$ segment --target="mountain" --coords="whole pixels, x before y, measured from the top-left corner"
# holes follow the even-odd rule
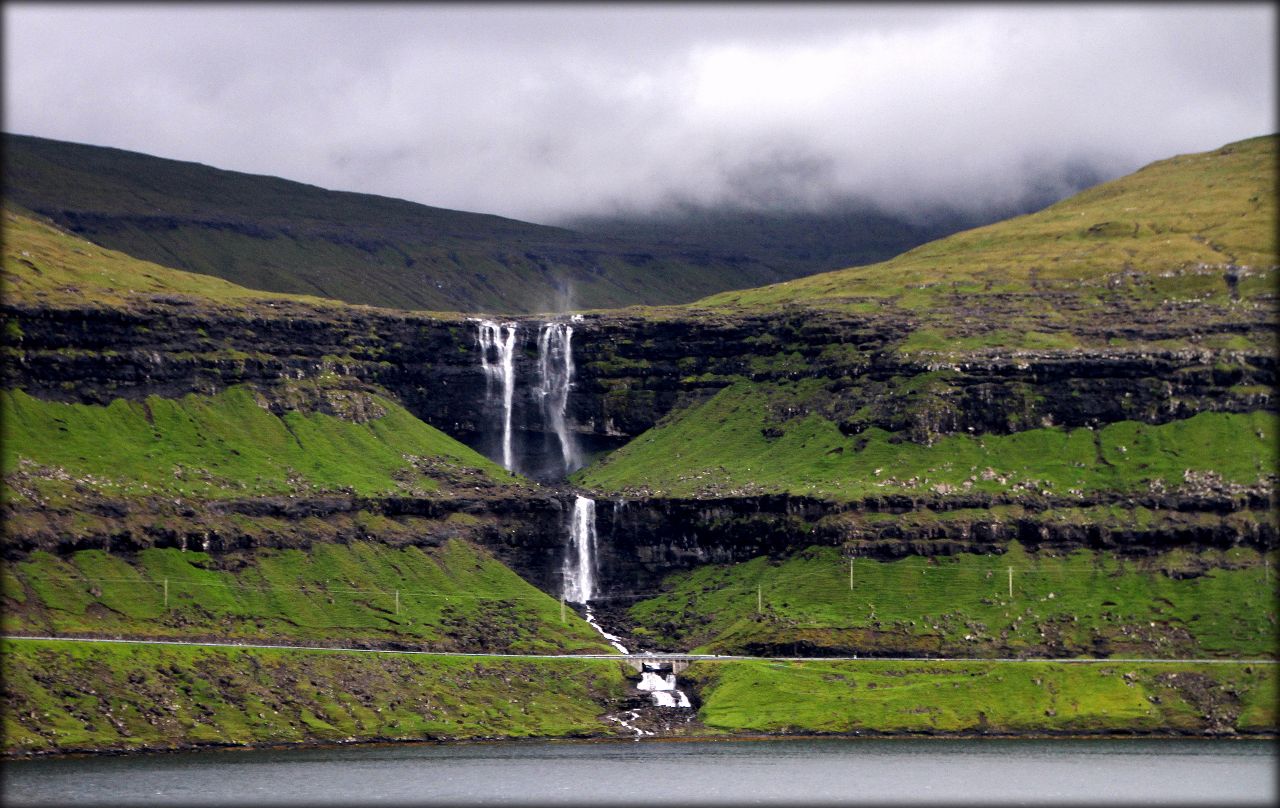
[[[5,210],[3,330],[4,608],[7,632],[313,643],[325,638],[389,650],[604,650],[599,634],[559,601],[571,551],[592,548],[596,618],[635,648],[790,656],[858,655],[849,663],[699,661],[681,676],[706,728],[738,732],[1275,733],[1275,651],[1276,479],[1276,137],[1262,137],[1163,161],[1038,212],[942,238],[884,262],[673,305],[589,311],[562,318],[560,368],[573,368],[562,408],[550,413],[548,317],[511,314],[502,349],[484,349],[479,324],[459,313],[414,312],[253,290],[95,245],[34,213]],[[261,653],[122,654],[9,642],[15,675],[4,718],[16,752],[295,739],[606,733],[616,717],[649,704],[614,662],[607,676],[557,679],[485,663],[378,664],[369,681],[401,681],[385,705],[332,670],[298,650],[281,655],[265,693],[245,699]],[[563,457],[560,439],[577,439],[586,467],[538,484],[491,462],[509,441],[516,473],[533,457]],[[449,670],[480,688],[481,716],[435,704],[454,688],[404,686]],[[280,693],[305,678],[360,703],[316,697],[282,706]],[[922,715],[920,695],[946,691],[981,709]],[[189,725],[146,711],[157,699],[205,716]],[[961,659],[1111,658],[1104,666],[1039,660],[1020,667]],[[103,693],[119,723],[104,722],[86,687]],[[799,691],[820,707],[774,711]],[[594,541],[584,545],[577,515],[593,513]]]
[[[1014,301],[1024,314],[1047,318],[1050,330],[1057,330],[1058,303],[1067,303],[1087,321],[1095,317],[1089,306],[1118,300],[1160,313],[1172,300],[1273,301],[1274,287],[1268,280],[1276,264],[1277,247],[1275,186],[1276,136],[1264,136],[1234,143],[1206,153],[1184,155],[1156,162],[1130,175],[1094,187],[1037,212],[965,231],[915,248],[885,262],[823,273],[758,289],[724,292],[697,303],[701,307],[774,307],[792,305],[850,310],[874,304],[941,323],[955,333],[965,330],[965,318],[956,316],[955,303],[964,301],[987,306]],[[1008,327],[1009,323],[987,321],[976,328]]]
[[[936,205],[911,212],[892,213],[866,200],[850,199],[835,201],[817,210],[751,209],[683,203],[652,212],[581,216],[565,219],[563,226],[592,236],[625,239],[676,248],[700,248],[720,254],[749,256],[792,278],[840,268],[882,262],[917,246],[954,233],[1036,211],[1106,179],[1095,172],[1079,166],[1052,181],[1043,181],[1010,203],[969,208]]]
[[[333,191],[282,179],[229,171],[114,149],[6,133],[4,137],[4,194],[7,203],[46,218],[92,242],[160,265],[219,277],[252,289],[319,296],[355,303],[417,310],[525,312],[687,301],[724,289],[757,285],[792,277],[742,253],[725,254],[686,245],[664,246],[600,237],[488,215],[447,210],[379,196]]]

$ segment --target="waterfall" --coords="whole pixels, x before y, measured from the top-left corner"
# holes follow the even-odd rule
[[[586,605],[594,593],[594,573],[596,542],[595,515],[595,500],[577,495],[574,505],[570,528],[570,546],[563,565],[564,579],[563,591],[565,600]]]
[[[545,323],[540,330],[538,342],[540,382],[539,392],[541,396],[545,423],[549,424],[559,440],[566,476],[580,467],[576,442],[566,425],[566,414],[568,395],[574,371],[571,342],[574,329],[567,323]]]
[[[501,391],[503,432],[502,437],[502,464],[509,472],[514,470],[511,427],[514,386],[514,349],[518,325],[513,322],[499,324],[493,321],[483,320],[479,322],[478,340],[481,348],[481,360],[487,383],[486,393],[487,399],[492,399],[494,383],[499,384]],[[496,361],[489,360],[491,352],[496,355]]]
[[[628,648],[621,643],[621,638],[606,631],[597,621],[589,603],[595,594],[595,572],[597,541],[595,501],[587,497],[576,496],[570,523],[570,540],[563,564],[563,599],[585,606],[585,620],[621,653],[629,654]],[[691,704],[686,694],[679,690],[674,672],[664,676],[651,670],[646,663],[638,689],[650,693],[656,706],[690,708]]]
[[[642,673],[642,680],[637,689],[650,692],[656,706],[687,708],[691,706],[686,694],[676,688],[676,677],[674,673],[663,676],[658,673],[646,669]]]

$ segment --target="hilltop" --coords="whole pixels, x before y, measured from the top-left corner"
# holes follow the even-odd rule
[[[1079,332],[1097,331],[1098,310],[1107,311],[1108,325],[1117,333],[1141,317],[1183,317],[1184,302],[1211,312],[1244,312],[1274,303],[1277,258],[1276,165],[1277,136],[1271,135],[1229,144],[1213,151],[1164,159],[1125,177],[1102,184],[1036,212],[938,239],[881,263],[824,273],[749,290],[724,292],[694,303],[693,307],[729,311],[796,306],[812,309],[895,315],[916,325],[911,345],[962,350],[975,347],[1068,346]]]
[[[777,242],[814,224],[786,223],[770,243],[734,244],[707,234],[693,240],[672,240],[638,231],[590,234],[490,215],[443,209],[375,195],[334,191],[274,177],[253,175],[115,149],[12,134],[4,135],[6,203],[48,219],[93,242],[160,265],[222,278],[253,289],[325,297],[352,303],[421,310],[516,313],[686,302],[721,290],[756,286],[839,265],[837,254],[812,255],[812,236],[780,249]],[[958,227],[958,222],[920,228],[881,215],[857,222],[841,236],[856,254],[884,257]]]

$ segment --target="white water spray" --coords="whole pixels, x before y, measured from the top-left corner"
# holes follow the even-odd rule
[[[565,323],[546,323],[541,328],[538,341],[540,384],[539,391],[542,401],[545,422],[550,425],[559,440],[566,476],[581,467],[575,439],[566,427],[566,415],[568,396],[574,371],[571,342],[574,328]]]
[[[689,708],[691,705],[686,694],[676,688],[676,677],[674,673],[663,676],[656,672],[646,670],[642,674],[642,682],[636,687],[640,690],[650,692],[657,706]]]
[[[494,383],[500,386],[503,430],[502,445],[502,464],[509,472],[514,470],[511,427],[514,386],[514,349],[518,327],[515,322],[499,323],[482,319],[479,323],[478,341],[480,345],[482,368],[486,375],[487,387],[486,394],[488,399],[492,399]],[[489,360],[491,351],[496,355],[496,361]]]
[[[586,604],[594,594],[595,579],[594,574],[596,542],[595,515],[595,501],[586,497],[576,496],[570,526],[570,546],[564,560],[564,599],[571,602]]]
[[[595,500],[578,495],[575,500],[570,527],[570,542],[563,565],[563,597],[567,601],[585,605],[585,619],[621,654],[630,654],[628,648],[621,643],[621,638],[606,631],[597,621],[589,603],[595,593],[595,573],[597,542]],[[690,708],[691,704],[686,694],[676,688],[677,681],[674,673],[664,675],[644,669],[638,689],[649,692],[656,706]]]

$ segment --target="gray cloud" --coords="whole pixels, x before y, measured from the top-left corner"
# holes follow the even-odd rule
[[[1156,159],[1275,130],[1275,8],[1269,4],[1092,6],[626,5],[90,5],[5,3],[5,130],[117,147],[437,205],[549,222],[580,213],[658,208],[673,201],[761,208],[817,208],[856,196],[902,211],[937,202],[1000,205],[1084,169],[1114,176]]]

